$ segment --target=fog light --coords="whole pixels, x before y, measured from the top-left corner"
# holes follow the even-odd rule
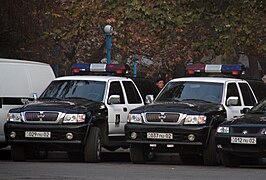
[[[190,141],[194,141],[195,139],[195,135],[193,134],[189,134],[188,137],[189,142]]]
[[[10,134],[11,139],[12,138],[15,138],[16,136],[16,132],[12,131]]]
[[[136,139],[137,137],[137,133],[136,132],[132,132],[131,135],[131,139]]]
[[[169,148],[173,148],[175,146],[172,144],[167,144],[168,149]]]
[[[66,136],[67,139],[69,140],[73,139],[73,134],[71,133],[67,133]]]

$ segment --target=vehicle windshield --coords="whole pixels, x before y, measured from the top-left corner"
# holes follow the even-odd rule
[[[66,80],[62,81],[53,81],[47,88],[40,97],[40,99],[47,99],[64,100],[77,99],[90,100],[99,102],[103,101],[104,94],[106,83],[104,82],[97,81],[77,80]]]
[[[251,109],[250,113],[266,113],[266,98],[264,98],[260,103],[256,105]]]
[[[221,83],[201,82],[171,82],[166,85],[166,86],[162,91],[158,97],[157,96],[156,102],[169,101],[177,101],[192,100],[196,100],[205,101],[213,103],[221,103],[223,88],[223,84]]]

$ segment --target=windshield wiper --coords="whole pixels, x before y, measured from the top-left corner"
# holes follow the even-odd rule
[[[81,97],[66,97],[63,99],[72,99],[76,100],[74,99],[78,100],[91,101],[95,101],[93,100]]]
[[[156,100],[158,101],[156,102],[163,102],[168,101],[166,102],[173,100],[173,98],[161,98]]]
[[[198,101],[202,102],[213,103],[213,102],[208,101],[200,99],[184,99],[181,101]]]
[[[38,98],[41,99],[44,100],[42,99],[53,100],[63,100],[61,98],[51,97],[42,97]]]

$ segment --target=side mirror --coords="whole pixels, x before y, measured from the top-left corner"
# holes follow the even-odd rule
[[[145,99],[145,103],[148,104],[152,103],[154,100],[154,95],[146,95]]]
[[[33,93],[33,98],[35,102],[38,98],[37,93]]]
[[[120,95],[112,95],[108,98],[108,102],[106,103],[111,104],[116,104],[120,103]]]
[[[226,105],[231,106],[239,105],[238,104],[239,98],[235,96],[232,96],[228,98],[226,102]]]
[[[242,114],[247,114],[250,110],[250,108],[243,108],[241,111]]]
[[[25,98],[21,99],[21,101],[23,104],[24,105],[29,104],[29,99],[23,99]]]

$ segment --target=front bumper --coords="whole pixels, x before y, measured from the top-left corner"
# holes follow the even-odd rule
[[[26,146],[34,146],[40,149],[47,150],[61,150],[65,151],[65,150],[81,148],[83,146],[88,128],[88,124],[51,124],[53,125],[47,124],[33,124],[11,123],[6,123],[4,128],[5,130],[5,135],[7,143],[11,145],[14,144],[22,144]],[[51,132],[51,138],[35,138],[37,137],[31,138],[25,137],[25,131],[49,132]],[[66,133],[72,133],[74,138],[70,140],[66,138]],[[16,135],[13,139],[9,136],[12,131],[16,133]]]
[[[255,135],[249,136],[245,136],[237,134],[235,135],[217,134],[215,138],[216,143],[218,150],[224,152],[233,154],[238,156],[253,157],[266,157],[266,136],[260,136]],[[256,138],[256,144],[237,144],[231,143],[231,138],[232,136],[241,137],[251,137]]]
[[[172,147],[177,151],[184,151],[185,149],[189,151],[201,151],[205,144],[206,143],[210,128],[209,126],[183,126],[163,125],[139,124],[127,123],[125,126],[126,141],[131,144],[136,143],[141,144],[148,145],[152,147],[156,146],[156,148],[163,149],[170,149],[167,147]],[[162,139],[148,139],[147,136],[147,132],[169,133],[173,133],[173,139],[168,140]],[[191,134],[195,135],[195,140],[193,141],[189,141],[188,139],[188,135],[189,135]],[[137,133],[137,138],[132,140],[131,135],[132,131],[133,132]]]

